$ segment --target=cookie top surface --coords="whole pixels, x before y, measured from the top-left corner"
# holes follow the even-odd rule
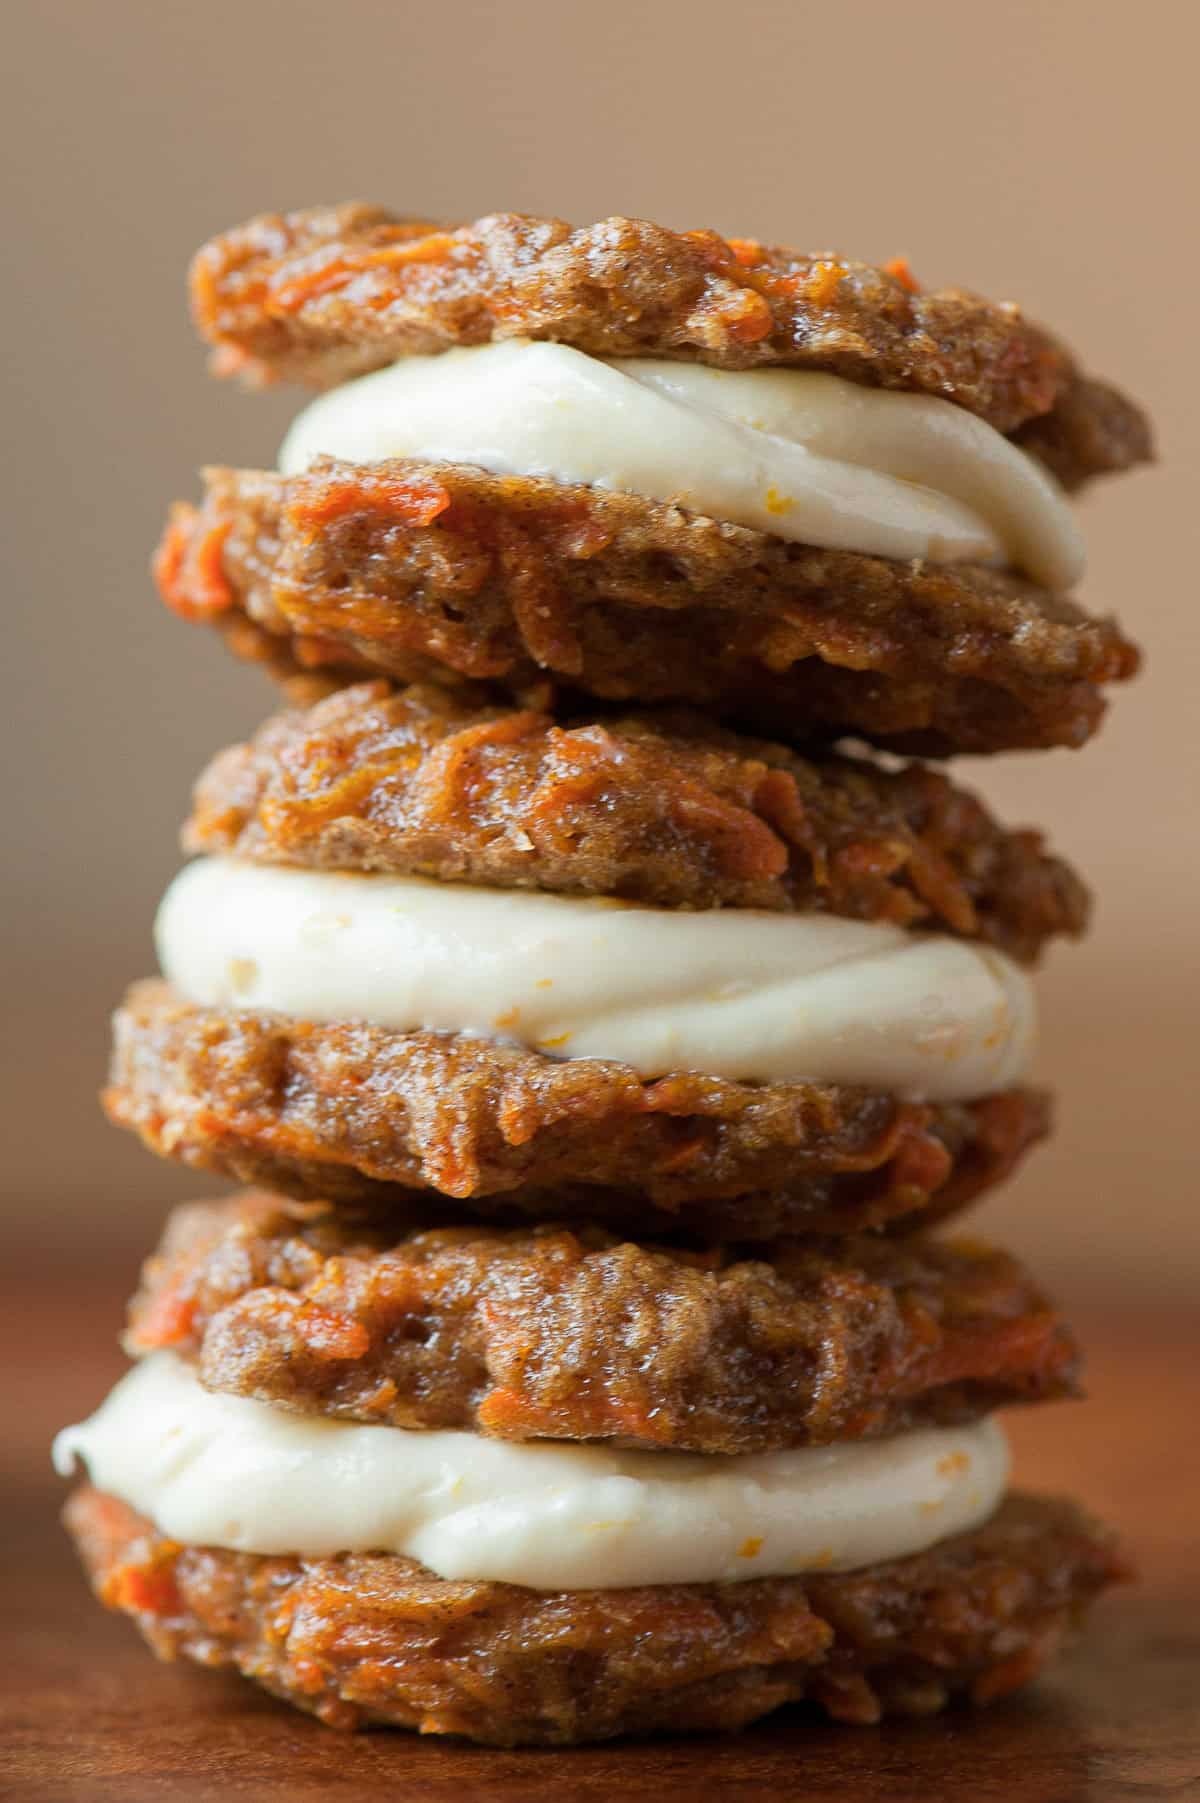
[[[679,231],[619,216],[581,229],[556,219],[500,212],[458,227],[399,217],[373,205],[351,204],[261,216],[206,243],[193,261],[190,292],[198,329],[217,349],[216,369],[258,382],[292,378],[324,387],[405,356],[517,337],[554,340],[600,357],[657,356],[731,369],[788,367],[827,371],[868,385],[938,396],[965,408],[1042,455],[1069,484],[1145,460],[1151,453],[1149,428],[1139,409],[1107,385],[1083,376],[1065,347],[1010,303],[993,303],[959,288],[922,289],[901,260],[881,266],[701,231]]]
[[[639,1245],[596,1228],[452,1229],[405,1235],[346,1222],[331,1211],[253,1194],[176,1210],[131,1307],[128,1349],[140,1354],[168,1347],[196,1363],[205,1386],[301,1411],[414,1428],[465,1428],[502,1439],[610,1440],[624,1445],[731,1454],[871,1437],[916,1425],[971,1420],[993,1406],[1072,1394],[1078,1360],[1073,1341],[1038,1288],[1010,1255],[977,1243],[864,1237],[839,1243],[789,1242],[751,1259],[730,1250],[698,1253]]]
[[[552,681],[562,712],[572,689],[621,706],[680,702],[758,734],[796,744],[853,735],[890,749],[936,756],[1083,744],[1105,713],[1104,688],[1135,673],[1139,653],[1116,625],[1003,569],[883,558],[807,547],[630,494],[410,459],[365,466],[324,460],[300,476],[210,469],[204,505],[174,508],[155,565],[163,599],[186,619],[214,622],[241,654],[265,662],[295,693],[369,674],[444,684],[482,679],[518,696]]]
[[[555,719],[536,710],[476,704],[431,687],[397,690],[377,681],[340,691],[309,709],[276,715],[250,742],[222,752],[201,778],[184,840],[188,849],[323,869],[389,872],[494,886],[604,896],[676,908],[744,907],[825,914],[954,932],[1031,961],[1051,936],[1080,933],[1087,919],[1087,893],[1068,866],[1046,851],[1037,832],[1001,827],[974,796],[922,765],[888,771],[864,760],[825,755],[807,759],[781,746],[721,730],[686,712]]]

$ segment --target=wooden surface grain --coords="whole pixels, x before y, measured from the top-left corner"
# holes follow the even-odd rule
[[[1099,1605],[1086,1638],[1031,1693],[985,1711],[859,1731],[831,1726],[797,1708],[735,1737],[554,1752],[496,1752],[391,1733],[338,1736],[229,1677],[155,1664],[128,1623],[102,1612],[89,1595],[56,1518],[65,1488],[49,1474],[47,1446],[54,1428],[90,1409],[122,1367],[112,1336],[132,1273],[115,1267],[39,1274],[13,1260],[0,1298],[7,1477],[0,1542],[8,1563],[0,1621],[0,1796],[42,1803],[243,1797],[292,1803],[371,1794],[429,1800],[598,1798],[717,1799],[801,1796],[813,1803],[922,1803],[962,1797],[977,1803],[1116,1803],[1138,1799],[1200,1799],[1200,1319],[1193,1313],[1095,1306],[1072,1311],[1089,1350],[1092,1400],[1010,1416],[1022,1482],[1077,1493],[1124,1532],[1141,1565],[1142,1582]]]

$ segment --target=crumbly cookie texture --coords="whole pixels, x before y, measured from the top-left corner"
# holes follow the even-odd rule
[[[562,721],[537,711],[474,704],[431,686],[397,691],[377,682],[340,691],[310,709],[274,716],[250,741],[219,754],[197,784],[185,849],[316,868],[423,876],[444,881],[618,898],[662,908],[741,907],[848,917],[955,933],[1031,962],[1052,935],[1080,935],[1087,921],[1088,893],[1068,865],[1049,853],[1037,831],[1004,829],[974,796],[923,765],[888,771],[864,760],[830,756],[808,761],[784,747],[723,732],[694,715],[594,716]]]
[[[499,1745],[567,1745],[628,1734],[702,1732],[739,1727],[790,1701],[808,1700],[839,1721],[870,1724],[885,1715],[929,1715],[957,1696],[983,1704],[1033,1679],[1102,1588],[1130,1574],[1110,1536],[1071,1503],[1013,1495],[986,1526],[943,1542],[924,1554],[854,1572],[717,1585],[547,1593],[502,1584],[442,1581],[416,1562],[391,1555],[308,1559],[258,1556],[179,1546],[114,1498],[84,1487],[67,1504],[66,1520],[99,1598],[130,1617],[159,1657],[232,1668],[336,1728],[353,1729],[377,1722]]]
[[[964,1104],[907,1104],[883,1094],[825,1085],[747,1084],[691,1073],[645,1081],[626,1065],[591,1059],[563,1060],[454,1033],[392,1031],[359,1023],[316,1025],[282,1016],[191,1005],[159,981],[136,984],[116,1018],[113,1066],[105,1103],[111,1118],[167,1157],[297,1197],[381,1209],[420,1227],[473,1214],[519,1220],[592,1220],[641,1237],[683,1232],[718,1241],[752,1241],[810,1232],[840,1234],[891,1221],[915,1227],[949,1214],[1006,1175],[1049,1127],[1048,1099],[1036,1090],[1017,1089]]]
[[[233,648],[287,679],[306,673],[328,684],[367,674],[403,681],[488,682],[522,698],[548,681],[564,692],[555,711],[570,707],[570,690],[621,705],[687,704],[750,732],[796,744],[848,735],[919,755],[1082,745],[1103,718],[1105,687],[1135,674],[1139,655],[1117,625],[1008,572],[979,566],[906,562],[805,546],[634,495],[399,458],[368,466],[322,460],[301,476],[209,469],[203,506],[175,505],[154,562],[160,592],[175,612],[224,630]]]
[[[617,217],[578,229],[556,219],[501,212],[458,227],[402,218],[369,204],[351,203],[259,217],[206,243],[193,262],[190,285],[196,327],[217,349],[215,368],[257,383],[286,377],[325,386],[398,358],[512,337],[554,340],[603,357],[651,356],[695,360],[723,369],[784,366],[824,371],[867,384],[934,395],[973,411],[1005,434],[1025,430],[1025,442],[1070,480],[1126,467],[1151,455],[1149,429],[1140,409],[1107,385],[1082,376],[1066,348],[1009,303],[993,303],[958,288],[925,290],[901,259],[880,267],[845,258]]]
[[[1014,1257],[978,1242],[866,1237],[840,1242],[786,1242],[754,1258],[726,1249],[702,1253],[624,1242],[596,1228],[445,1229],[405,1235],[340,1219],[336,1212],[252,1194],[176,1210],[130,1309],[127,1349],[137,1354],[168,1347],[194,1361],[206,1386],[293,1409],[407,1428],[454,1428],[515,1440],[550,1438],[723,1454],[759,1453],[968,1420],[998,1406],[1077,1394],[1078,1347],[1048,1301]]]

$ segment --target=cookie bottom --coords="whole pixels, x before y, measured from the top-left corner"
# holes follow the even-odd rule
[[[430,1227],[465,1217],[592,1222],[643,1237],[690,1233],[710,1241],[762,1242],[790,1234],[844,1234],[901,1220],[915,1228],[946,1217],[1004,1178],[1050,1127],[1049,1099],[1037,1089],[1013,1089],[961,1103],[908,1104],[884,1093],[833,1085],[740,1083],[688,1071],[646,1081],[628,1064],[584,1058],[561,1059],[460,1034],[393,1030],[355,1021],[319,1025],[281,1014],[193,1005],[160,981],[135,984],[115,1020],[111,1082],[103,1100],[110,1116],[163,1156],[288,1195],[387,1213],[407,1226]]]
[[[64,1516],[97,1594],[107,1606],[130,1615],[160,1659],[185,1656],[210,1667],[231,1667],[333,1727],[352,1729],[379,1723],[499,1745],[567,1745],[656,1732],[703,1732],[740,1727],[791,1701],[810,1701],[841,1722],[871,1723],[888,1714],[928,1715],[957,1697],[983,1704],[1034,1678],[1097,1593],[1129,1572],[1110,1535],[1070,1502],[1013,1494],[986,1525],[916,1556],[846,1573],[705,1585],[553,1593],[494,1583],[442,1580],[413,1560],[387,1555],[302,1559],[179,1546],[120,1501],[85,1485],[70,1499]]]

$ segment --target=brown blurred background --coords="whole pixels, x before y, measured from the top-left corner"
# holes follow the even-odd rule
[[[454,219],[501,207],[552,212],[581,222],[619,211],[881,258],[905,252],[920,277],[1019,299],[1153,409],[1164,467],[1103,487],[1086,503],[1092,607],[1119,610],[1152,659],[1143,684],[1118,697],[1107,731],[1084,753],[1015,758],[971,771],[1003,812],[1045,824],[1098,890],[1097,928],[1085,945],[1058,949],[1043,976],[1044,1065],[1061,1092],[1060,1136],[981,1217],[989,1234],[1011,1233],[1061,1290],[1191,1295],[1200,1276],[1195,926],[1200,887],[1195,746],[1200,647],[1195,581],[1200,453],[1195,349],[1198,10],[1167,0],[998,0],[992,7],[937,0],[814,7],[782,0],[611,0],[603,8],[536,0],[432,6],[395,0],[208,0],[7,0],[0,137],[10,181],[5,211],[3,491],[10,506],[3,751],[9,816],[4,837],[4,1214],[12,1241],[139,1244],[153,1233],[165,1201],[206,1189],[105,1126],[93,1102],[105,1058],[107,1012],[129,978],[150,970],[149,922],[170,872],[189,782],[215,748],[247,732],[273,701],[264,680],[227,663],[213,640],[168,618],[151,594],[145,563],[170,498],[193,494],[198,463],[269,464],[297,396],[248,397],[208,383],[184,313],[183,269],[204,236],[257,210],[361,196]]]

